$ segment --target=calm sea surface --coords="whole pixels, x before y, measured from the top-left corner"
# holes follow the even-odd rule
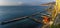
[[[35,13],[37,12],[41,12],[45,10],[47,7],[45,6],[0,6],[0,22],[1,22],[14,19],[17,18],[25,16],[30,16]],[[29,18],[25,19],[18,21],[10,23],[4,25],[0,25],[0,28],[35,28],[41,26],[42,24],[37,23]]]

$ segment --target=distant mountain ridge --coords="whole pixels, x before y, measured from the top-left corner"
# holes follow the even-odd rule
[[[50,3],[41,4],[41,6],[46,6],[53,5],[57,2],[48,2]]]

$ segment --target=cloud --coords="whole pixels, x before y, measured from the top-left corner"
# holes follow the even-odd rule
[[[21,5],[23,3],[17,2],[0,2],[0,5]]]
[[[2,0],[0,0],[0,6],[9,6],[16,5],[20,5],[24,3],[19,1],[20,2],[14,2]]]

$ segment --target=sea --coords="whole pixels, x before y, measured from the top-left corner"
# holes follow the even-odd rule
[[[41,12],[44,13],[44,9],[45,11],[47,7],[48,9],[48,6],[0,6],[0,22],[6,21],[18,18],[26,16],[30,16],[35,13],[37,12]],[[44,25],[42,23],[38,23],[32,20],[30,19],[32,18],[28,18],[14,22],[2,25],[0,23],[0,28],[40,28]]]

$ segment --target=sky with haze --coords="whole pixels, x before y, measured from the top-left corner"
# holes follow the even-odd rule
[[[44,3],[52,2],[56,0],[0,0],[0,6],[6,5],[4,6],[9,5],[19,5],[26,4],[37,5]]]

